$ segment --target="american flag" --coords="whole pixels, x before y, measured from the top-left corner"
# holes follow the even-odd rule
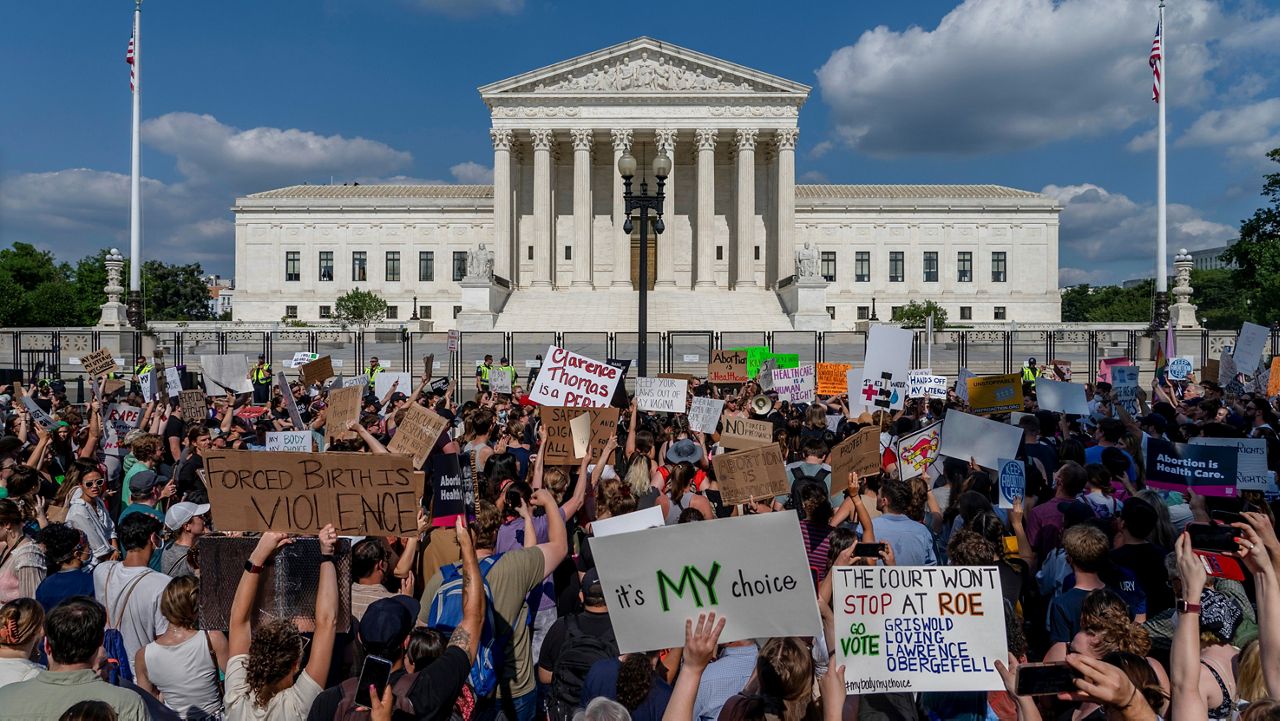
[[[135,91],[135,76],[133,67],[135,59],[135,46],[134,37],[131,35],[126,56],[126,63],[130,65],[130,84],[131,92]]]
[[[1152,98],[1154,102],[1160,103],[1161,88],[1162,62],[1162,45],[1161,41],[1162,31],[1161,23],[1158,23],[1153,41],[1149,58],[1149,64],[1153,72]]]

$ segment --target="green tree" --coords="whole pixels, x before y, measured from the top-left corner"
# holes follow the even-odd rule
[[[31,244],[16,241],[11,248],[0,249],[0,273],[8,276],[26,291],[31,291],[41,284],[47,282],[66,282],[70,280],[71,270],[67,264],[57,262],[52,253],[39,250]]]
[[[200,264],[169,265],[159,261],[146,261],[143,265],[143,296],[145,317],[149,320],[182,321],[200,321],[213,319],[208,288],[203,278],[203,273]]]
[[[1086,283],[1068,288],[1061,293],[1061,317],[1063,322],[1087,322],[1090,305],[1090,298],[1093,288]]]
[[[1249,319],[1261,324],[1268,324],[1280,317],[1280,172],[1266,175],[1261,194],[1268,199],[1270,205],[1257,209],[1252,217],[1242,222],[1238,241],[1223,251],[1223,259],[1236,264],[1238,268],[1233,271],[1233,278],[1238,292],[1247,303]],[[1271,160],[1280,164],[1280,148],[1275,148],[1266,155]]]
[[[333,311],[333,316],[344,328],[348,325],[354,325],[362,327],[383,320],[386,314],[387,303],[375,293],[356,288],[337,298]]]
[[[1193,292],[1191,300],[1198,308],[1197,316],[1201,318],[1206,328],[1213,330],[1238,330],[1244,321],[1250,318],[1250,310],[1235,278],[1236,270],[1223,268],[1210,270],[1192,270],[1191,281]]]
[[[899,308],[894,314],[892,320],[901,323],[904,328],[925,328],[927,319],[931,314],[934,318],[934,330],[941,330],[946,326],[947,312],[943,307],[931,300],[927,300],[922,303],[914,300],[907,305]]]

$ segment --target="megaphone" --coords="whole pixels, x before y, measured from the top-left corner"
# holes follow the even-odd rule
[[[773,403],[771,399],[765,394],[759,394],[750,399],[750,405],[753,412],[758,415],[765,415],[771,410]]]

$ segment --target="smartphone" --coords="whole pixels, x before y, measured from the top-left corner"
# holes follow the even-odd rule
[[[1203,523],[1192,523],[1187,525],[1186,530],[1190,535],[1193,549],[1203,551],[1222,553],[1236,552],[1238,545],[1234,540],[1239,534],[1239,530],[1231,526],[1219,524]]]
[[[380,698],[388,683],[393,664],[388,659],[371,655],[366,657],[362,669],[357,686],[355,700],[356,705],[368,708],[373,707],[369,689],[371,684]]]
[[[864,543],[860,542],[855,544],[853,556],[859,558],[879,558],[881,553],[885,547],[885,543]]]
[[[1210,512],[1210,515],[1213,520],[1223,524],[1230,525],[1236,523],[1246,523],[1244,516],[1239,513],[1229,511],[1215,510]]]
[[[1243,567],[1237,558],[1220,553],[1192,549],[1194,554],[1199,557],[1208,575],[1240,582],[1245,581],[1245,573]]]
[[[1016,670],[1016,694],[1020,696],[1057,694],[1062,693],[1071,693],[1077,691],[1074,680],[1081,677],[1079,673],[1065,662],[1057,663],[1029,663],[1019,665]]]
[[[1017,554],[1019,551],[1019,544],[1016,536],[1004,536],[1003,539],[1004,550],[1007,555]]]

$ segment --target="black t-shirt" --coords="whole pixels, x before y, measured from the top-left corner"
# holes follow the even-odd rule
[[[166,463],[172,465],[176,459],[171,455],[169,440],[172,437],[177,437],[180,448],[186,431],[186,424],[181,418],[171,415],[166,422],[162,432],[163,446],[163,454]]]
[[[552,672],[568,634],[567,623],[567,617],[561,617],[550,627],[544,640],[538,659],[538,666]],[[613,635],[613,628],[608,612],[598,613],[588,610],[576,615],[579,625],[584,634],[589,636],[602,637]]]
[[[178,498],[182,500],[189,500],[196,503],[207,503],[208,495],[207,488],[204,482],[200,477],[198,471],[204,469],[203,457],[193,452],[178,468],[176,490]]]
[[[1154,544],[1147,542],[1138,544],[1124,545],[1111,551],[1110,556],[1115,564],[1131,571],[1147,597],[1147,612],[1149,618],[1173,606],[1173,593],[1168,583],[1168,577],[1164,561],[1167,552]]]

